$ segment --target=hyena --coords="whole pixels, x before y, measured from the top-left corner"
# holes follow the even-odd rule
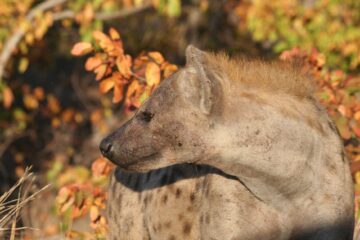
[[[129,121],[101,142],[100,149],[105,156],[118,166],[110,181],[108,207],[109,239],[150,239],[253,240],[263,239],[268,240],[351,240],[353,233],[353,186],[348,161],[345,156],[342,142],[335,126],[313,95],[311,79],[292,63],[276,62],[263,62],[258,60],[230,59],[224,54],[207,53],[189,45],[186,51],[186,66],[161,83],[152,95]]]

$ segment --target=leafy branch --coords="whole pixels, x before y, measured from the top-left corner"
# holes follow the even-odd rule
[[[5,69],[13,53],[29,29],[25,27],[18,27],[18,29],[9,37],[5,43],[0,56],[0,85],[5,73]],[[118,18],[126,17],[130,15],[135,14],[150,8],[152,4],[148,2],[142,5],[123,9],[111,13],[103,12],[95,13],[94,16],[95,19],[106,21],[111,19]],[[47,0],[39,4],[33,8],[28,13],[25,18],[25,22],[30,24],[31,28],[35,26],[35,19],[38,14],[43,13],[56,7],[62,5],[69,0]],[[76,18],[77,13],[71,10],[67,9],[60,12],[52,12],[51,19],[52,19],[51,23],[68,18]]]

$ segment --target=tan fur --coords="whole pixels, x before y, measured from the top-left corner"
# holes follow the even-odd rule
[[[276,61],[268,62],[255,59],[248,59],[245,57],[241,57],[230,59],[226,53],[219,53],[208,54],[207,59],[212,69],[224,78],[228,78],[230,82],[241,82],[245,87],[257,90],[257,91],[261,90],[266,91],[272,94],[283,93],[289,94],[301,98],[306,98],[312,96],[314,88],[311,78],[305,73],[301,71],[300,67],[295,65],[297,63],[293,63],[281,61]]]
[[[119,129],[102,141],[101,146],[103,153],[119,167],[110,184],[108,206],[110,239],[178,240],[183,239],[210,240],[351,240],[353,232],[353,186],[348,162],[345,157],[342,142],[336,129],[326,112],[312,95],[311,79],[289,63],[266,63],[256,60],[229,60],[225,54],[210,54],[189,46],[187,50],[187,66],[163,82],[148,100],[140,108],[136,115]]]
[[[313,80],[309,75],[302,71],[300,67],[295,65],[298,62],[292,62],[276,61],[268,62],[257,59],[248,59],[244,56],[230,59],[226,53],[213,53],[207,55],[207,61],[211,67],[221,79],[226,79],[230,85],[241,84],[239,95],[253,100],[263,104],[267,104],[277,106],[284,115],[297,119],[302,118],[312,127],[323,133],[323,127],[316,118],[314,119],[316,108],[313,103],[314,84]],[[298,109],[295,103],[299,97],[305,104],[299,107],[308,109]],[[295,97],[294,101],[288,100]]]

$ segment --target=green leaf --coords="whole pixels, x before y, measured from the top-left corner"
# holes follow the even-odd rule
[[[53,165],[51,167],[48,171],[46,175],[48,181],[50,182],[54,182],[56,177],[59,175],[63,168],[63,166],[61,162],[59,161],[54,161]]]
[[[22,57],[20,60],[18,67],[18,71],[21,73],[23,73],[27,70],[29,63],[29,62],[28,58]]]
[[[176,17],[180,15],[181,13],[181,1],[179,0],[169,0],[167,8],[168,12],[167,10],[169,16],[172,17]]]
[[[139,98],[140,103],[143,103],[149,96],[148,92],[146,91],[145,90]]]
[[[347,93],[351,95],[356,93],[359,92],[360,92],[360,87],[350,87],[346,89]]]

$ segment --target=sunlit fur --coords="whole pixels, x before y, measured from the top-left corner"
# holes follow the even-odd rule
[[[249,59],[244,56],[230,59],[226,53],[209,53],[206,58],[211,67],[211,69],[219,74],[219,75],[228,79],[232,82],[240,82],[245,88],[249,88],[258,91],[265,91],[272,94],[285,93],[301,98],[311,97],[314,89],[314,84],[310,76],[305,72],[301,70],[300,62],[294,61],[295,62],[275,61],[264,61],[257,59]]]
[[[110,182],[108,211],[110,239],[145,239],[236,240],[351,240],[353,232],[353,185],[348,162],[344,153],[343,144],[334,124],[313,95],[311,78],[293,63],[265,62],[243,58],[231,60],[224,54],[211,54],[189,46],[186,52],[186,66],[171,77],[163,81],[150,98],[140,108],[133,118],[103,141],[103,146],[113,145],[107,156],[119,167]],[[154,117],[144,121],[144,112]]]

